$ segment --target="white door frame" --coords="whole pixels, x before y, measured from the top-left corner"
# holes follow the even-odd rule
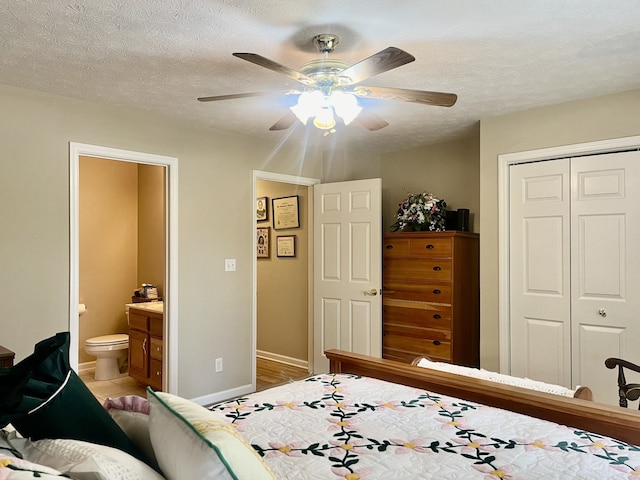
[[[257,246],[256,230],[256,212],[255,207],[257,199],[256,193],[258,180],[264,180],[310,187],[321,182],[319,179],[309,178],[256,170],[252,170],[252,199],[250,211],[250,221],[253,226],[252,257],[252,306],[251,359],[251,369],[252,389],[256,390],[256,363],[257,341],[257,258],[255,254]],[[307,259],[308,265],[308,370],[313,371],[313,260],[313,195],[310,193],[306,212],[308,223],[309,232],[308,236],[309,246],[308,250],[309,254]]]
[[[79,156],[85,156],[166,167],[165,186],[166,227],[165,234],[166,245],[165,256],[164,323],[164,347],[163,358],[167,359],[163,366],[163,390],[173,394],[177,393],[178,377],[178,218],[178,162],[177,158],[100,146],[70,142],[69,164],[70,184],[70,257],[69,324],[71,347],[69,354],[71,367],[77,371],[78,366],[79,317],[78,312],[79,304]]]
[[[509,197],[510,176],[509,169],[510,165],[520,163],[549,160],[584,155],[604,153],[640,148],[640,135],[621,138],[576,144],[498,155],[498,210],[499,242],[498,265],[499,285],[499,334],[500,372],[510,374],[510,313],[509,294],[510,289],[509,266],[509,254],[510,250],[509,239],[510,224]]]

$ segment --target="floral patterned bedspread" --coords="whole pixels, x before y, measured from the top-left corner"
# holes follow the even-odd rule
[[[346,479],[350,480],[397,479],[589,479],[640,479],[640,448],[620,441],[519,414],[457,399],[435,393],[369,378],[338,374],[327,374],[273,388],[209,408],[235,426],[263,457],[279,479]]]

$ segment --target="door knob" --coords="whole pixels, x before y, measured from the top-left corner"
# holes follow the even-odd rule
[[[607,315],[606,310],[604,308],[600,308],[598,311],[598,314],[602,316],[602,317],[606,317]]]
[[[377,289],[373,288],[372,289],[364,291],[364,295],[369,296],[376,296],[378,292],[377,293]]]

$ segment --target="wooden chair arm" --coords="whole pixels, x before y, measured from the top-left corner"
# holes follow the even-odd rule
[[[631,370],[640,373],[640,366],[637,365],[622,359],[612,357],[605,360],[605,366],[609,369],[614,369],[617,365]]]

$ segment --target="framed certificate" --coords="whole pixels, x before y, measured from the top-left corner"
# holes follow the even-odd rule
[[[277,257],[295,257],[295,235],[288,236],[277,236]]]
[[[298,228],[300,227],[299,218],[298,195],[294,196],[284,197],[273,199],[272,202],[273,228],[277,230],[285,229]]]

